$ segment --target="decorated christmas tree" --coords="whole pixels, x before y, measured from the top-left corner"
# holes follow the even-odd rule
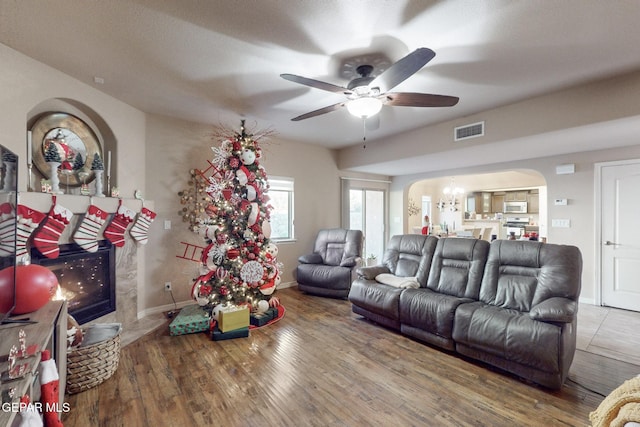
[[[262,151],[258,141],[265,133],[258,137],[247,133],[242,120],[240,132],[222,130],[215,135],[219,140],[219,146],[213,148],[213,158],[205,171],[191,170],[191,189],[179,192],[183,206],[182,216],[190,225],[190,229],[203,237],[206,245],[202,252],[200,276],[195,279],[193,295],[200,305],[212,308],[220,304],[240,306],[248,306],[253,311],[263,311],[270,306],[278,306],[278,300],[273,294],[280,280],[280,266],[277,260],[278,247],[270,240],[270,215],[271,207],[267,193],[269,186],[266,173],[260,162]]]

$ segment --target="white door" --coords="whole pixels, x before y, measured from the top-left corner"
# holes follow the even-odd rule
[[[640,227],[638,227],[638,212],[640,212],[640,160],[625,162],[614,162],[600,165],[601,237],[601,299],[602,305],[637,311],[640,311]]]

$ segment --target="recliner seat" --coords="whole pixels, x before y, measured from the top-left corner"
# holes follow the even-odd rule
[[[362,265],[362,257],[363,235],[361,230],[333,229],[327,229],[319,231],[314,246],[314,252],[300,257],[296,272],[296,278],[299,290],[312,294],[323,296],[344,298],[348,296],[351,284],[355,277],[355,269]]]

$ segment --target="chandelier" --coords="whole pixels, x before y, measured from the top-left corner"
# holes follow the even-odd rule
[[[452,177],[450,185],[445,187],[443,190],[443,194],[440,199],[438,203],[438,208],[441,212],[445,211],[454,212],[458,210],[459,199],[464,193],[464,189],[455,185],[455,181]]]

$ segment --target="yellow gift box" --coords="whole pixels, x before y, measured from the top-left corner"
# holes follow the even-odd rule
[[[249,326],[250,318],[248,307],[228,307],[223,309],[219,312],[218,319],[218,328],[224,333]]]

